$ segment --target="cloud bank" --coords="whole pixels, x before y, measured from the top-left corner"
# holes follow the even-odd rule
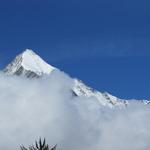
[[[96,99],[82,97],[78,98],[72,96],[70,90],[73,84],[72,79],[65,74],[58,72],[54,72],[50,77],[46,77],[39,79],[26,79],[22,77],[16,77],[14,76],[10,77],[0,74],[0,145],[0,149],[9,150],[17,150],[21,144],[27,146],[31,144],[40,137],[44,137],[47,139],[47,143],[51,146],[58,144],[58,149],[65,150],[115,150],[117,149],[122,150],[148,150],[150,147],[149,138],[150,140],[150,118],[149,120],[150,110],[149,106],[141,106],[137,104],[132,105],[125,109],[111,109],[100,106],[99,105]]]

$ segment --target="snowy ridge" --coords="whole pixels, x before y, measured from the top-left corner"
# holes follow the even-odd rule
[[[10,75],[12,75],[25,76],[29,78],[40,77],[44,75],[49,75],[55,70],[60,70],[48,64],[39,56],[31,50],[30,49],[26,49],[24,52],[19,55],[9,64],[7,66],[4,70],[5,74]],[[74,80],[74,84],[73,89],[70,90],[73,91],[74,95],[79,96],[89,97],[87,98],[93,97],[97,99],[101,107],[102,106],[105,106],[110,108],[119,107],[124,107],[128,105],[132,102],[139,102],[146,105],[149,104],[150,104],[150,101],[146,100],[136,101],[138,100],[133,100],[127,101],[129,100],[120,99],[106,92],[104,93],[98,91],[93,89],[86,85],[81,81],[77,79],[72,79]]]
[[[117,97],[113,96],[110,94],[106,92],[104,93],[102,93],[91,88],[86,85],[81,81],[77,79],[74,79],[74,86],[73,90],[76,94],[76,95],[80,96],[84,96],[89,98],[90,97],[94,97],[99,101],[100,105],[107,106],[112,108],[114,106],[124,106],[128,105],[128,102],[126,100],[118,99]]]

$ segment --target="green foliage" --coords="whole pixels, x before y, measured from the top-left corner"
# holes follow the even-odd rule
[[[29,146],[29,148],[27,148],[23,146],[19,147],[22,149],[20,150],[56,150],[56,147],[57,145],[50,149],[48,144],[46,144],[46,142],[45,137],[42,143],[41,137],[38,142],[36,141],[35,140],[35,145]]]

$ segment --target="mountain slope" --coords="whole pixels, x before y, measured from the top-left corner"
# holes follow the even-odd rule
[[[48,64],[39,56],[31,50],[27,49],[22,53],[20,54],[9,64],[7,66],[4,70],[5,74],[10,75],[12,75],[25,76],[29,78],[40,77],[44,75],[49,75],[55,70],[60,70]],[[118,97],[113,96],[107,92],[103,93],[93,89],[84,84],[83,82],[77,79],[72,79],[74,80],[74,84],[73,89],[70,90],[73,91],[74,95],[79,96],[89,97],[93,97],[97,99],[100,105],[105,106],[112,108],[115,106],[121,107],[123,106],[127,106],[129,103],[129,101],[117,98]],[[149,104],[149,101],[144,100],[142,103],[147,104]]]

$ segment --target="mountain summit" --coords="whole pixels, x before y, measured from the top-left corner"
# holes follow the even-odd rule
[[[47,63],[39,56],[36,53],[29,49],[26,49],[25,51],[20,54],[9,64],[7,66],[4,70],[5,74],[9,75],[13,75],[24,76],[30,78],[41,77],[44,75],[51,75],[51,74],[54,70],[58,70],[58,69],[52,66]],[[74,84],[71,90],[75,96],[83,96],[87,98],[93,97],[95,100],[99,102],[100,106],[106,106],[112,108],[117,106],[121,107],[123,106],[127,106],[130,102],[131,104],[131,99],[130,101],[122,99],[120,99],[106,92],[104,93],[98,91],[91,88],[85,84],[81,81],[77,79],[73,79],[74,83]],[[145,100],[146,101],[142,100],[137,102],[141,102],[145,104],[149,104],[150,102]]]
[[[8,75],[24,75],[28,77],[36,77],[40,76],[44,74],[50,74],[53,70],[57,69],[56,68],[48,64],[39,56],[34,52],[32,50],[28,49],[25,50],[25,51],[17,56],[16,57],[4,70],[4,72]]]

